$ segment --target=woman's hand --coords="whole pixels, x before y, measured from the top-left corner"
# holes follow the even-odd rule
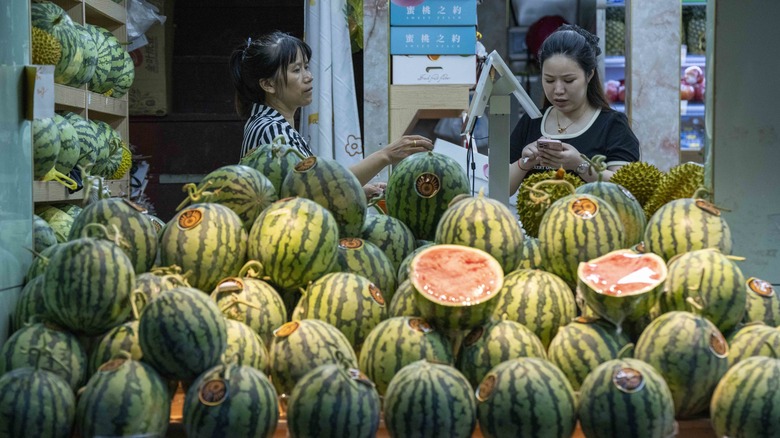
[[[433,144],[429,138],[417,135],[405,135],[390,144],[381,150],[384,154],[387,160],[387,164],[395,165],[404,158],[415,153],[421,152],[425,152],[433,150]]]
[[[575,170],[578,165],[583,161],[578,150],[573,146],[567,143],[561,142],[563,150],[559,151],[548,149],[550,148],[540,149],[536,148],[537,154],[537,163],[543,166],[555,169],[562,167],[566,170]]]
[[[386,187],[386,182],[378,182],[376,183],[369,183],[363,186],[363,189],[367,200],[370,200],[375,197],[383,195]]]

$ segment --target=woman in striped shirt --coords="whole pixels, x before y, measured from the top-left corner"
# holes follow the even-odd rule
[[[260,145],[270,143],[279,135],[283,136],[287,144],[295,148],[305,156],[313,155],[305,140],[294,128],[294,115],[298,109],[312,102],[313,80],[308,64],[312,54],[311,49],[306,43],[291,35],[276,31],[254,40],[250,39],[245,46],[237,48],[230,57],[231,76],[236,90],[236,109],[240,116],[248,118],[244,130],[242,157]],[[432,150],[433,144],[429,139],[416,135],[406,135],[349,168],[364,186],[369,197],[383,190],[382,186],[371,185],[367,186],[368,182],[386,166],[395,164],[405,157],[414,153]]]

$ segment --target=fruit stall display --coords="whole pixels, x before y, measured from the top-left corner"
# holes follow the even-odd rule
[[[779,423],[780,302],[771,284],[750,276],[750,263],[734,255],[727,219],[703,190],[703,167],[687,162],[665,172],[644,161],[625,165],[608,181],[584,183],[559,170],[531,176],[519,187],[517,213],[481,193],[471,196],[461,166],[436,151],[412,155],[395,168],[384,193],[388,215],[366,200],[351,172],[332,159],[299,157],[276,144],[262,146],[246,163],[216,169],[199,184],[186,187],[178,213],[165,224],[123,198],[103,197],[52,214],[56,226],[37,218],[34,234],[37,253],[12,318],[14,332],[0,350],[0,436],[286,436],[443,436],[660,437],[675,436],[763,436]],[[603,170],[603,157],[594,158],[592,168]]]

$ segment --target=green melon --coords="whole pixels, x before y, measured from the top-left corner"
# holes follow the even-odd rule
[[[760,322],[750,323],[738,329],[727,339],[729,347],[728,364],[730,368],[741,361],[750,357],[757,356],[763,356],[775,358],[780,358],[780,329],[768,326]]]
[[[38,275],[27,282],[20,292],[17,300],[11,320],[12,331],[14,332],[19,330],[30,323],[45,321],[47,319],[45,306],[43,302],[43,293],[45,286],[45,277]]]
[[[65,118],[59,114],[55,113],[54,120],[59,131],[60,141],[60,148],[55,165],[55,169],[63,174],[68,175],[77,163],[81,153],[81,147],[78,138],[78,134],[73,125]]]
[[[760,321],[771,326],[780,326],[780,300],[773,287],[769,282],[755,277],[751,277],[746,280],[747,294],[745,313],[743,320],[746,323]]]
[[[74,392],[60,376],[40,368],[24,367],[0,375],[0,437],[37,437],[70,438],[76,405]]]
[[[624,242],[627,247],[638,243],[642,241],[647,221],[642,205],[637,200],[627,189],[620,185],[610,182],[600,181],[585,184],[576,188],[576,193],[593,195],[602,199],[611,205],[617,213],[623,225],[624,233]]]
[[[371,242],[384,251],[397,273],[402,262],[416,247],[414,235],[407,225],[398,219],[383,213],[381,214],[368,215],[365,220],[360,237],[367,241]]]
[[[35,2],[30,5],[31,11],[31,24],[53,36],[61,44],[61,58],[55,67],[54,78],[56,84],[69,84],[78,73],[85,61],[83,46],[81,42],[81,36],[73,21],[65,10],[56,4],[48,2]]]
[[[269,179],[277,191],[277,195],[280,195],[281,185],[286,176],[301,159],[296,150],[292,148],[287,148],[283,143],[284,137],[280,136],[271,144],[267,144],[261,145],[254,149],[240,160],[240,164],[249,166],[259,171]]]
[[[139,322],[136,319],[117,326],[111,329],[101,336],[95,345],[90,349],[88,365],[88,375],[91,376],[96,373],[101,366],[116,357],[126,357],[137,361],[143,359],[143,353],[141,349],[139,337]]]
[[[33,178],[36,180],[43,180],[55,166],[61,146],[61,142],[58,127],[56,121],[52,118],[46,118],[44,119],[35,119],[32,124],[33,138]]]
[[[388,308],[388,317],[407,316],[420,316],[420,312],[417,308],[416,297],[416,292],[412,286],[411,281],[407,279],[399,285],[393,295]]]
[[[356,237],[340,238],[337,255],[337,266],[340,271],[352,273],[362,276],[374,283],[382,293],[386,301],[390,302],[397,287],[396,278],[396,271],[392,263],[381,249],[372,243]]]
[[[235,361],[239,365],[244,365],[253,367],[265,373],[268,369],[269,363],[269,358],[267,349],[259,335],[248,326],[241,322],[225,318],[227,334],[225,357]]]
[[[47,248],[58,243],[57,237],[52,227],[44,219],[37,215],[33,215],[33,248],[36,253],[40,253]]]
[[[211,295],[224,315],[230,319],[245,323],[256,333],[260,336],[265,346],[270,346],[273,340],[273,331],[287,321],[287,312],[282,298],[274,288],[263,280],[246,277],[232,277],[221,280]]]

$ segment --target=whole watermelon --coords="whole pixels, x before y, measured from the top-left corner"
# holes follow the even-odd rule
[[[585,184],[576,188],[576,193],[587,194],[593,195],[602,199],[608,203],[614,208],[621,220],[625,234],[624,241],[626,246],[630,246],[638,243],[642,241],[647,221],[642,205],[637,200],[628,190],[621,185],[605,181],[598,181]]]
[[[253,367],[265,373],[269,365],[269,358],[267,350],[261,338],[248,326],[241,322],[225,318],[227,338],[226,343],[225,357],[235,361],[239,365],[244,365]]]
[[[58,127],[56,121],[52,118],[45,118],[43,119],[35,119],[32,124],[33,138],[33,179],[38,180],[43,180],[55,166],[61,146],[61,142]]]
[[[37,437],[70,438],[76,405],[74,392],[62,378],[51,372],[39,368],[23,367],[0,375],[0,437]]]
[[[366,216],[361,236],[364,240],[372,243],[384,251],[388,258],[392,263],[396,273],[405,257],[416,249],[415,237],[409,227],[400,220],[391,216],[384,214],[376,214]]]
[[[396,270],[386,254],[373,243],[357,237],[339,239],[337,258],[338,270],[359,275],[374,283],[382,293],[385,299],[389,303],[397,286],[396,281]]]
[[[276,190],[278,196],[281,190],[281,185],[286,176],[302,158],[296,149],[286,147],[282,142],[285,137],[279,136],[273,143],[261,145],[254,149],[240,160],[240,164],[249,166],[259,171],[269,179]]]
[[[746,280],[747,292],[747,297],[744,321],[745,323],[760,321],[771,326],[780,326],[780,298],[770,283],[764,280],[755,277],[751,277]]]
[[[119,356],[128,358],[134,360],[141,360],[143,356],[140,343],[139,335],[139,323],[136,319],[115,327],[104,334],[90,350],[88,365],[88,375],[91,376],[95,374],[102,365]]]
[[[273,331],[287,321],[287,312],[282,298],[274,288],[263,280],[246,277],[241,278],[231,277],[222,280],[210,295],[227,318],[244,323],[260,336],[265,346],[269,347],[273,339]]]

